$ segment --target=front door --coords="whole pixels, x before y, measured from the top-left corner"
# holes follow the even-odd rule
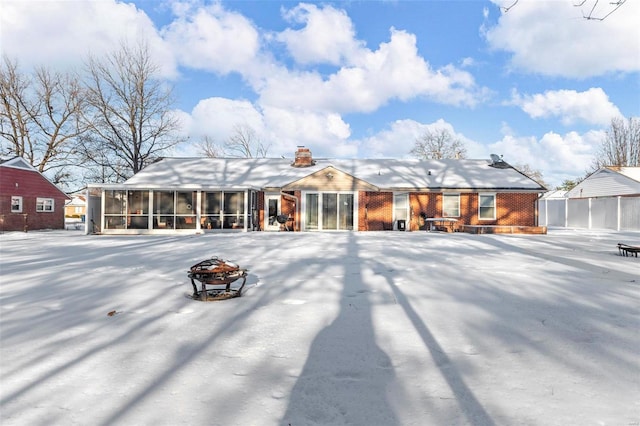
[[[409,198],[407,193],[394,193],[394,229],[401,230],[407,230],[409,226]]]
[[[276,231],[280,230],[280,225],[277,221],[277,217],[280,213],[280,195],[265,195],[265,218],[264,231]]]

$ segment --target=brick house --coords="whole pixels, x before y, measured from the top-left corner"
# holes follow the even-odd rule
[[[149,166],[122,184],[89,184],[87,216],[95,230],[109,234],[130,233],[202,232],[225,231],[360,231],[399,230],[412,231],[433,229],[474,232],[545,232],[537,226],[536,201],[545,188],[497,158],[489,160],[448,159],[444,160],[392,159],[313,159],[309,148],[299,147],[294,159],[192,158],[166,158]]]
[[[64,204],[69,197],[20,156],[0,163],[0,231],[23,231],[45,229],[64,229]]]

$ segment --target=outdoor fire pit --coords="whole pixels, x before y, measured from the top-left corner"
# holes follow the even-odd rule
[[[246,269],[242,269],[238,265],[215,256],[200,262],[191,267],[188,273],[193,289],[192,297],[194,300],[211,301],[224,300],[241,296],[243,288],[246,282]],[[230,285],[240,279],[242,279],[242,284],[238,287],[233,287]],[[196,286],[195,280],[200,282],[200,289]]]

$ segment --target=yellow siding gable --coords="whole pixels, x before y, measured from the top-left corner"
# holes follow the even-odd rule
[[[379,189],[373,185],[365,181],[356,178],[335,168],[330,166],[289,184],[282,188],[284,190],[304,190],[327,191],[378,191]]]

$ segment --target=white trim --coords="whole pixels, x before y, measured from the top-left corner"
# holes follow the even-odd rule
[[[41,197],[37,197],[36,200],[36,212],[41,213],[51,213],[55,211],[55,201],[53,198]],[[49,205],[50,205],[50,209],[45,208]],[[42,209],[38,209],[39,206],[42,206]]]
[[[442,205],[442,217],[456,217],[454,218],[460,217],[460,205],[461,207],[460,199],[460,195],[462,195],[458,192],[443,192]],[[445,212],[445,202],[444,202],[446,197],[454,197],[452,196],[457,196],[457,209],[458,215],[446,214],[450,212]]]
[[[497,206],[497,193],[495,192],[479,192],[478,195],[478,219],[479,221],[483,221],[496,220]],[[482,196],[489,196],[493,197],[493,217],[491,218],[483,218],[481,215],[481,201],[480,201]]]
[[[22,213],[23,209],[23,197],[21,196],[11,196],[11,213]],[[14,210],[14,199],[18,201],[18,209],[16,210]]]
[[[392,213],[392,217],[393,229],[398,231],[398,220],[405,220],[405,231],[409,231],[411,217],[410,214],[410,201],[408,192],[403,191],[401,192],[393,192]],[[406,197],[406,213],[405,218],[399,219],[396,214],[396,210],[400,208],[396,206],[396,197],[400,197],[402,196]]]
[[[281,208],[282,198],[280,193],[271,192],[269,193],[264,193],[264,204],[263,209],[264,213],[263,224],[263,230],[269,232],[274,231],[278,231],[280,228],[279,223],[275,219],[279,215],[281,214]],[[277,206],[274,218],[275,223],[272,225],[269,224],[269,218],[271,217],[269,214],[269,200],[277,200]]]

